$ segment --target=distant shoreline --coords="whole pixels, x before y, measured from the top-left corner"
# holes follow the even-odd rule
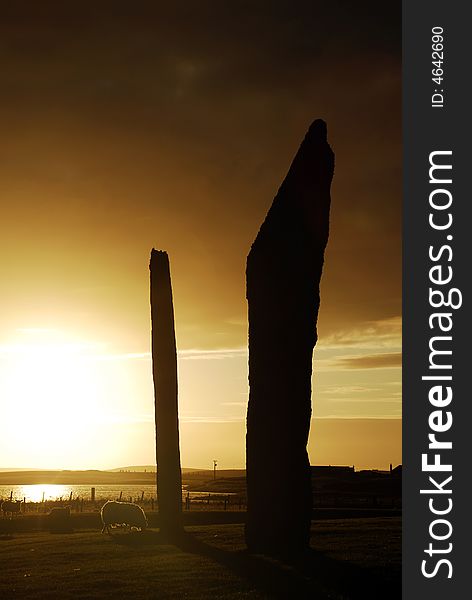
[[[126,471],[100,471],[96,470],[84,471],[59,471],[46,470],[42,471],[8,471],[0,472],[0,485],[33,485],[38,484],[89,485],[121,484],[125,485],[142,484],[154,484],[156,480],[156,472]],[[183,469],[183,479],[192,479],[196,477],[203,479],[211,479],[214,473],[210,470],[187,470]],[[222,470],[218,472],[218,478],[239,477],[245,476],[245,469],[239,470]]]

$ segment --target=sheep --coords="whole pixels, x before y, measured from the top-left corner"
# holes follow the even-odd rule
[[[5,518],[9,514],[10,514],[10,518],[12,518],[14,513],[18,513],[19,514],[21,510],[21,501],[18,501],[6,500],[1,503],[1,509]]]
[[[103,524],[102,533],[106,530],[109,535],[111,536],[110,527],[123,526],[134,527],[143,530],[148,526],[147,518],[142,508],[133,503],[113,501],[108,501],[101,507],[101,519]]]

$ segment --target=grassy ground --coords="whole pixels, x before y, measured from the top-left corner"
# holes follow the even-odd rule
[[[187,527],[187,535],[176,545],[167,544],[157,531],[118,533],[112,537],[102,535],[96,530],[85,530],[64,534],[38,532],[0,533],[0,598],[57,599],[176,599],[228,599],[239,598],[262,599],[274,598],[354,600],[400,598],[401,522],[396,516],[383,518],[326,520],[313,523],[312,552],[302,559],[290,563],[264,557],[248,555],[244,549],[243,525],[239,523],[195,526]]]

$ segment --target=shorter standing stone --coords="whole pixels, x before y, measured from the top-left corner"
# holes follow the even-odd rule
[[[183,530],[182,521],[182,489],[179,439],[177,357],[174,322],[174,314],[169,261],[167,253],[153,249],[151,253],[150,268],[151,297],[152,349],[152,363],[155,397],[156,442],[157,468],[157,485],[160,527],[161,532],[172,537]]]

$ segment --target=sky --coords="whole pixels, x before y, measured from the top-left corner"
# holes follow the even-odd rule
[[[210,468],[216,458],[221,468],[244,467],[245,415],[247,404],[247,309],[245,297],[245,260],[251,244],[310,122],[316,118],[325,118],[336,161],[332,190],[330,237],[325,257],[313,382],[313,419],[309,447],[311,464],[353,464],[358,468],[382,468],[401,462],[401,87],[400,4],[391,2],[191,2],[45,2],[5,3],[0,24],[0,203],[0,467],[105,468],[154,462],[154,411],[150,355],[149,256],[152,246],[167,251],[170,257],[179,355],[179,398],[182,462],[184,467]]]

